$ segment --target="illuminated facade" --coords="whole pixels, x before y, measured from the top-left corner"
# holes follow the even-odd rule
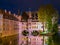
[[[28,44],[31,45],[42,45],[43,43],[43,37],[41,36],[34,36],[30,33],[33,32],[35,30],[39,32],[40,31],[44,32],[43,31],[43,26],[42,22],[39,22],[38,20],[38,16],[36,12],[27,12],[27,13],[29,16],[28,21],[26,23],[25,21],[21,19],[20,25],[19,36],[19,45],[24,44],[25,45],[27,43],[27,39],[28,39]],[[22,33],[23,30],[27,30],[29,33],[29,35],[28,36],[24,36]],[[27,37],[28,37],[29,38],[27,38]]]
[[[33,45],[45,45],[46,44],[47,45],[47,41],[48,37],[46,36],[44,37],[40,35],[34,36],[33,37],[32,32],[36,30],[37,31],[40,33],[41,32],[43,32],[43,30],[46,32],[48,32],[48,30],[45,26],[46,23],[44,21],[44,25],[43,27],[43,23],[38,21],[38,16],[37,12],[33,12],[29,11],[30,12],[25,12],[27,13],[29,17],[27,22],[25,21],[21,18],[21,20],[19,24],[20,25],[19,28],[20,26],[19,33],[19,45],[28,45],[26,44]],[[29,32],[28,36],[25,36],[21,33],[25,30],[27,30]],[[52,19],[52,24],[56,23],[56,19],[58,18],[54,17]],[[27,41],[28,39],[28,43]],[[48,27],[48,26],[47,25],[47,27]],[[43,29],[43,28],[44,28],[45,29]]]
[[[18,45],[18,36],[19,32],[17,31],[19,31],[19,27],[18,23],[19,23],[18,19],[12,14],[9,12],[5,12],[4,10],[0,10],[0,32],[2,40],[2,44],[5,45]]]
[[[38,36],[33,36],[32,33],[33,31],[42,32],[43,32],[43,23],[38,21],[38,16],[37,12],[32,12],[30,11],[25,13],[27,13],[29,17],[27,21],[23,20],[21,14],[20,16],[13,14],[10,13],[12,12],[8,12],[5,10],[6,11],[0,10],[0,35],[2,38],[2,44],[5,45],[23,45],[21,44],[26,45],[27,45],[27,43],[30,45],[44,45],[42,44],[46,42],[43,42],[43,36],[37,35]],[[21,33],[25,30],[26,30],[30,33],[29,34],[28,36],[25,36]],[[53,22],[51,23],[54,23],[55,18],[52,19]],[[47,31],[46,27],[45,29],[44,27],[45,31]],[[47,38],[46,36],[46,39],[44,38],[45,41]],[[27,40],[28,40],[28,41],[27,42]]]

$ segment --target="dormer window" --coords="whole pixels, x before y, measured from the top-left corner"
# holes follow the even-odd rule
[[[37,13],[35,14],[36,18],[38,18],[38,14]]]

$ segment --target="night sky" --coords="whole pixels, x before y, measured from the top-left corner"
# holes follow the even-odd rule
[[[5,9],[9,10],[13,13],[16,13],[17,15],[17,11],[19,8],[21,12],[24,11],[28,11],[29,9],[30,7],[31,9],[31,11],[35,11],[38,10],[38,9],[41,5],[52,4],[54,8],[56,8],[59,12],[60,14],[60,0],[0,0],[0,9]],[[59,21],[59,23],[60,23],[60,22]]]

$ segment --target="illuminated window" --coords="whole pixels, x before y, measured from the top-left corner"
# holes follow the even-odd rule
[[[32,26],[32,28],[38,28],[38,26]]]
[[[0,25],[2,25],[2,22],[0,22]]]
[[[0,19],[2,19],[3,15],[0,14]]]
[[[34,13],[32,13],[32,18],[34,18]]]
[[[0,27],[0,32],[2,30]]]
[[[31,23],[34,25],[36,25],[36,22],[33,22],[35,23]]]

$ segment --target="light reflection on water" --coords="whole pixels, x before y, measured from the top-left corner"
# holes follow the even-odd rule
[[[58,34],[51,36],[44,36],[44,45],[60,45],[60,35],[56,35]]]
[[[44,45],[55,45],[53,43],[52,36],[44,36]]]
[[[55,37],[51,36],[40,36],[43,37],[43,41],[42,44],[40,44],[41,42],[40,40],[40,43],[39,42],[38,44],[39,40],[35,43],[37,44],[34,43],[33,45],[56,45],[60,45],[60,43],[58,41],[54,41],[57,40],[56,36]],[[55,40],[52,38],[56,38]],[[33,43],[33,42],[32,41],[32,43]],[[29,45],[29,42],[28,44]],[[33,44],[30,44],[31,45]]]
[[[55,37],[52,36],[42,36],[43,37],[43,44],[40,45],[60,45],[60,42],[58,43],[58,41],[59,39],[57,41],[53,40],[53,38],[56,38],[57,39],[59,37],[55,36]],[[8,44],[6,42],[8,39],[4,41],[6,43],[6,45]],[[32,45],[28,43],[28,45]],[[36,44],[36,45],[39,45],[39,44]],[[5,45],[5,44],[2,44]],[[12,44],[15,45],[15,44]],[[41,38],[41,37],[40,37]],[[57,38],[56,37],[57,37]],[[39,39],[38,40],[39,40]],[[17,40],[16,41],[17,41]],[[39,42],[39,41],[38,41]],[[17,44],[16,44],[17,45]]]

